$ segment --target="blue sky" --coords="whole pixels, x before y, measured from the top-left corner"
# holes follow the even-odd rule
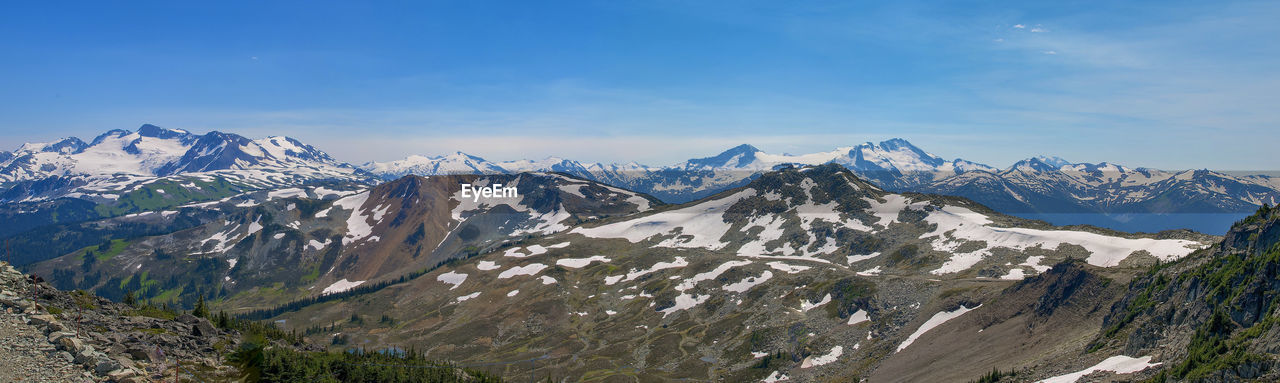
[[[251,136],[288,135],[316,145],[342,160],[356,163],[459,150],[496,160],[556,155],[587,161],[667,164],[748,142],[768,152],[811,152],[901,136],[936,154],[1004,166],[1030,156],[1050,154],[1081,162],[1109,161],[1134,166],[1236,170],[1280,169],[1275,143],[1280,141],[1280,2],[1254,2],[909,2],[875,5],[850,2],[694,1],[506,2],[466,1],[385,3],[302,1],[298,2],[158,2],[121,8],[112,2],[10,4],[0,18],[0,149],[69,135],[89,138],[111,128],[133,129],[145,122],[195,131],[222,130]]]

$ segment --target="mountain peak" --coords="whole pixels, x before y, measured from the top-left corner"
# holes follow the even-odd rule
[[[1051,165],[1055,167],[1061,168],[1062,166],[1071,165],[1072,163],[1058,156],[1045,156],[1041,156],[1033,157],[1037,160],[1046,164]]]
[[[756,154],[761,153],[760,149],[748,144],[742,144],[729,149],[715,156],[698,159],[689,160],[686,164],[686,168],[692,167],[697,168],[705,167],[712,168],[740,168],[747,167],[756,162]]]
[[[917,148],[908,141],[902,138],[891,138],[891,139],[880,142],[879,146],[885,149],[890,150],[901,148]]]
[[[1026,159],[1020,161],[1011,166],[1010,170],[1020,170],[1038,172],[1052,171],[1059,170],[1060,168],[1041,159],[1041,157],[1034,157]]]
[[[146,137],[165,139],[179,138],[191,134],[185,130],[169,129],[150,124],[144,124],[138,129],[137,133],[141,136]]]

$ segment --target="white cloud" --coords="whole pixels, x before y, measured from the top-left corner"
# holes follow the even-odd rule
[[[1047,32],[1047,30],[1039,27],[1034,28],[1030,29],[1030,32],[1034,33],[1038,33]]]
[[[1026,28],[1026,26],[1022,24],[1016,24],[1012,26],[1014,27],[1012,28],[1018,29],[1022,29]]]

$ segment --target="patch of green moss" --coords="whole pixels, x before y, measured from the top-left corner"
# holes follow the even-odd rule
[[[126,315],[133,316],[141,316],[169,320],[173,320],[178,316],[175,312],[152,306],[143,306],[143,307],[127,312]]]
[[[173,180],[162,180],[151,183],[122,194],[111,204],[96,205],[95,210],[103,216],[117,216],[131,213],[160,210],[199,201],[218,199],[239,193],[240,187],[220,177],[211,182],[199,179]],[[181,185],[185,184],[195,184],[194,189]]]

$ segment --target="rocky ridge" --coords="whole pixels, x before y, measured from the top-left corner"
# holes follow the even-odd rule
[[[6,263],[0,262],[0,340],[0,359],[7,361],[0,369],[0,380],[19,382],[145,382],[153,379],[178,375],[188,376],[191,370],[198,369],[204,374],[232,374],[231,368],[224,365],[218,356],[219,348],[230,349],[238,343],[237,334],[222,332],[206,319],[184,314],[171,319],[146,316],[163,316],[80,292],[62,292],[53,288],[39,278],[23,274]]]

